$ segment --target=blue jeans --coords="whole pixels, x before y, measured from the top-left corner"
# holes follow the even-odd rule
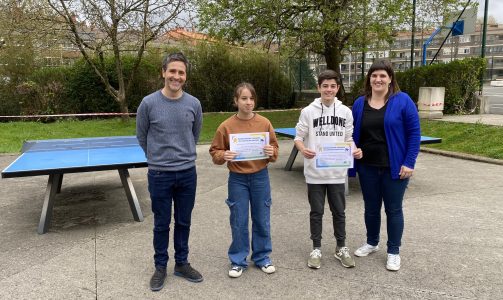
[[[154,257],[155,266],[166,267],[168,260],[168,244],[171,216],[172,201],[174,204],[174,236],[175,262],[178,264],[184,264],[188,263],[188,256],[189,250],[188,243],[190,231],[191,219],[191,215],[195,201],[197,178],[196,168],[193,167],[189,169],[180,171],[164,171],[148,170],[148,187],[151,199],[152,209],[154,216],[153,243],[155,252]]]
[[[232,234],[232,242],[228,251],[228,255],[232,265],[240,266],[245,268],[249,265],[246,261],[250,248],[248,224],[249,214],[249,209],[251,206],[252,230],[252,254],[251,258],[255,265],[259,267],[271,263],[269,256],[272,250],[271,236],[270,231],[270,216],[271,194],[268,170],[266,168],[258,172],[251,174],[229,173],[228,188],[228,198],[226,202],[230,210],[230,223]]]
[[[358,168],[358,175],[365,205],[365,211],[364,215],[367,232],[367,243],[374,246],[378,245],[380,232],[382,203],[384,202],[386,217],[387,215],[387,228],[388,240],[387,245],[388,249],[387,252],[391,254],[398,254],[404,227],[404,219],[402,205],[404,195],[409,179],[392,179],[390,169],[370,166],[361,163]]]

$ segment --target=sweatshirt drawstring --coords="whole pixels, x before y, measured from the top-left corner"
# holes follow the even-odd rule
[[[322,101],[321,103],[321,116],[320,120],[322,120],[323,116],[323,109],[324,105]],[[335,102],[334,100],[333,107],[333,116],[335,117],[336,110],[335,107]],[[320,121],[319,132],[321,132],[322,128],[321,122]],[[334,121],[333,126],[334,132],[336,128],[335,127],[335,123]]]
[[[323,116],[323,109],[324,105],[322,101],[321,103],[321,114],[320,121],[322,120]],[[319,130],[320,134],[322,130],[322,122],[320,122]]]

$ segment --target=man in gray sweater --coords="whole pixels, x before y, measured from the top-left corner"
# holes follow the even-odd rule
[[[192,282],[201,282],[204,277],[188,263],[188,257],[189,249],[188,245],[191,221],[191,215],[195,201],[197,178],[195,163],[196,157],[196,148],[202,124],[202,108],[198,99],[183,91],[183,87],[186,80],[188,61],[182,53],[175,53],[166,56],[163,61],[162,70],[164,85],[162,89],[147,96],[143,99],[137,111],[137,138],[146,155],[148,164],[148,186],[154,218],[153,238],[155,271],[150,281],[151,291],[158,291],[163,288],[166,275],[166,268],[168,261],[168,242],[171,218],[172,201],[174,204],[174,237],[175,261],[174,274],[183,277]]]

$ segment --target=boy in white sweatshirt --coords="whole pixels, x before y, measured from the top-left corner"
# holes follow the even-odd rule
[[[341,79],[338,73],[332,70],[327,70],[320,73],[318,77],[318,89],[321,98],[316,98],[311,104],[302,110],[296,128],[295,146],[304,157],[304,173],[308,190],[308,198],[310,205],[310,229],[313,248],[308,260],[308,267],[316,269],[321,267],[321,257],[322,221],[326,194],[332,215],[334,232],[337,244],[334,256],[341,261],[342,265],[347,268],[354,267],[355,263],[345,243],[346,234],[345,229],[345,181],[347,173],[347,168],[316,168],[315,162],[316,150],[320,145],[330,143],[351,142],[353,146],[353,157],[358,159],[362,158],[362,151],[354,146],[352,135],[353,131],[353,119],[351,110],[337,99],[336,95],[340,87]]]

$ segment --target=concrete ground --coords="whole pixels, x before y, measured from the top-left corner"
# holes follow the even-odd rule
[[[204,275],[203,283],[192,283],[172,275],[173,262],[169,261],[166,288],[156,293],[150,291],[148,282],[153,271],[152,228],[153,219],[150,208],[145,169],[130,170],[145,218],[145,222],[134,222],[118,175],[112,171],[65,175],[62,191],[57,197],[51,226],[48,234],[38,235],[36,231],[41,210],[47,176],[6,179],[0,181],[0,299],[238,299],[272,298],[277,299],[332,298],[371,299],[442,299],[446,298],[479,299],[501,298],[503,294],[503,212],[501,205],[503,190],[503,166],[421,153],[404,201],[405,229],[401,251],[402,269],[396,273],[385,270],[386,248],[386,231],[383,217],[381,250],[365,258],[356,258],[356,268],[345,269],[333,256],[335,245],[328,212],[324,220],[324,229],[322,269],[310,270],[305,264],[312,245],[309,236],[309,213],[301,159],[297,159],[291,172],[282,170],[294,142],[285,140],[280,142],[280,160],[270,166],[273,198],[272,214],[273,260],[277,268],[276,274],[267,275],[252,266],[238,280],[227,277],[229,265],[226,253],[230,242],[229,213],[225,202],[226,194],[227,168],[211,164],[207,145],[198,146],[198,190],[192,225],[190,262]],[[351,179],[347,207],[347,243],[352,251],[365,242],[362,196],[357,181]],[[0,169],[6,167],[16,156],[0,155]]]

